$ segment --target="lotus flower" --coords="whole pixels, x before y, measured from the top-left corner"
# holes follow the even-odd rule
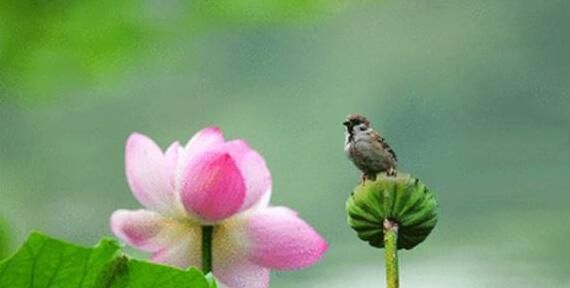
[[[176,141],[164,152],[148,137],[134,132],[129,138],[126,147],[126,173],[129,185],[135,197],[146,209],[134,210],[116,210],[111,217],[111,229],[116,236],[130,245],[152,254],[151,260],[157,262],[184,268],[191,266],[202,267],[202,227],[213,227],[211,236],[212,272],[222,286],[234,288],[263,288],[269,286],[269,273],[271,269],[284,270],[300,269],[316,263],[327,249],[327,244],[317,232],[289,208],[269,206],[271,190],[271,176],[263,158],[243,140],[225,141],[221,131],[215,127],[201,130],[183,147]]]

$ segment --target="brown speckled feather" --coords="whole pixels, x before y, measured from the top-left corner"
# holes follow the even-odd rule
[[[382,148],[390,154],[391,154],[395,162],[399,161],[394,151],[387,142],[386,142],[384,138],[380,136],[377,132],[374,131],[371,133],[374,139],[375,139],[381,144]]]

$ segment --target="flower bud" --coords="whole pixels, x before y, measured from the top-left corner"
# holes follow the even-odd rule
[[[368,242],[373,247],[384,248],[384,223],[386,219],[398,225],[398,240],[397,245],[398,249],[411,249],[426,239],[429,234],[435,226],[437,221],[437,203],[432,192],[422,183],[417,179],[408,174],[400,173],[396,176],[388,176],[383,172],[373,181],[367,181],[361,185],[357,186],[347,201],[346,208],[348,215],[348,224],[356,231],[359,238]]]

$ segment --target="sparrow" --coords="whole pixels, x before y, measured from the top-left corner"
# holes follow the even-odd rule
[[[343,123],[345,127],[345,145],[344,149],[346,154],[356,167],[363,172],[361,179],[362,183],[366,180],[375,180],[378,173],[386,172],[389,175],[394,176],[396,173],[397,157],[394,151],[380,134],[373,130],[368,119],[360,115],[349,115]]]

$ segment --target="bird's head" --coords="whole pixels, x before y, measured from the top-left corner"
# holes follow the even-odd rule
[[[370,124],[370,123],[367,118],[361,115],[356,114],[354,115],[349,115],[343,123],[343,124],[346,128],[346,131],[350,134],[356,134],[354,133],[369,131],[367,130],[371,129]]]

